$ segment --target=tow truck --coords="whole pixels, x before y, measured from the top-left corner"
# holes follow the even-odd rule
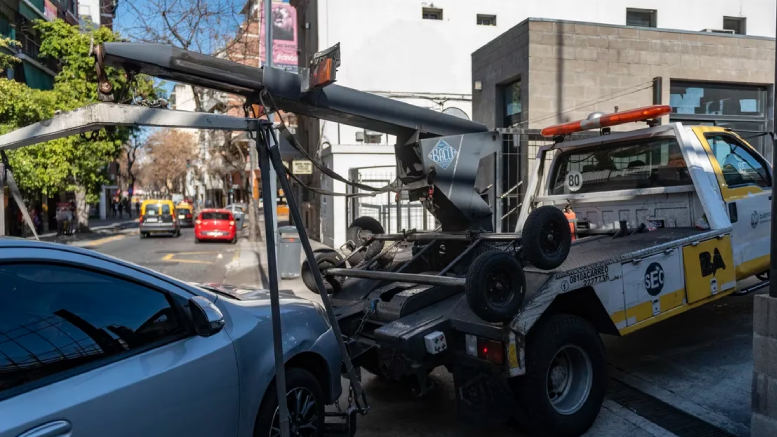
[[[365,414],[368,408],[357,376],[360,367],[389,380],[415,379],[419,396],[430,389],[428,373],[441,365],[453,374],[459,419],[508,423],[536,435],[579,436],[592,425],[602,405],[607,383],[606,355],[599,334],[624,335],[737,292],[737,281],[753,275],[763,276],[769,266],[769,229],[772,168],[766,160],[733,131],[721,128],[658,122],[671,108],[660,105],[609,114],[543,129],[542,134],[555,139],[554,144],[540,148],[529,176],[517,227],[514,233],[494,233],[492,208],[474,182],[483,179],[486,158],[496,150],[501,134],[479,124],[332,84],[339,61],[338,51],[325,51],[313,58],[310,75],[301,76],[271,68],[259,69],[162,45],[107,43],[96,48],[99,90],[109,101],[111,88],[99,71],[108,66],[242,95],[266,112],[284,110],[397,135],[397,181],[386,190],[407,190],[411,199],[420,200],[441,223],[440,231],[387,234],[366,219],[354,223],[352,249],[343,255],[328,250],[313,254],[304,229],[298,225],[309,272],[336,333],[342,338],[343,371],[350,378],[356,409],[348,409],[346,433],[354,433],[354,410]],[[263,169],[276,168],[295,223],[303,223],[277,149],[276,133],[266,121],[213,114],[187,114],[164,109],[100,103],[0,136],[0,149],[19,147],[111,125],[144,125],[254,131]],[[278,393],[284,378],[279,323],[275,326]],[[278,303],[274,251],[268,251],[270,287]],[[649,127],[613,133],[611,126],[647,121]],[[569,141],[570,135],[597,128],[600,134]],[[272,220],[266,220],[267,232],[272,232]]]

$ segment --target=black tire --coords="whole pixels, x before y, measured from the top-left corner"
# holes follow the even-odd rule
[[[146,234],[143,232],[141,232],[139,233],[140,239],[142,239],[146,238]]]
[[[607,365],[605,349],[598,333],[590,323],[580,317],[563,314],[559,314],[541,318],[529,333],[526,346],[527,374],[512,380],[514,392],[520,408],[519,415],[525,418],[517,425],[534,435],[560,437],[581,436],[593,424],[601,409],[607,386]],[[589,365],[571,371],[555,372],[566,363],[579,361],[586,356]],[[586,391],[574,383],[584,381],[589,375],[591,379]],[[574,375],[568,384],[565,376]],[[558,394],[559,384],[566,388]],[[564,378],[561,383],[557,378]]]
[[[375,218],[364,216],[354,220],[346,230],[346,239],[353,242],[355,245],[354,250],[360,247],[369,240],[372,234],[382,234],[385,232],[383,226]],[[350,257],[349,261],[351,265],[356,265],[366,259],[370,259],[379,254],[384,246],[384,241],[374,241],[363,250]]]
[[[293,368],[286,371],[287,402],[289,413],[290,428],[294,429],[302,424],[310,423],[315,425],[315,429],[305,432],[308,429],[301,429],[299,435],[307,437],[318,437],[323,436],[324,426],[325,400],[323,391],[319,383],[311,373],[305,370],[297,368]],[[279,413],[275,380],[273,379],[265,394],[258,412],[253,435],[257,437],[268,437],[277,434],[270,434],[273,427],[279,428]],[[297,397],[295,396],[298,391],[302,392],[301,401],[312,398],[316,404],[300,420],[296,414],[300,409],[296,408]],[[295,435],[292,431],[291,435]]]
[[[523,302],[525,291],[525,278],[521,265],[510,253],[499,251],[490,251],[479,255],[470,266],[466,279],[466,296],[470,307],[476,315],[488,322],[497,323],[506,322],[512,319],[519,311]]]
[[[175,232],[174,237],[177,238],[181,236],[181,231],[179,227]]]
[[[234,244],[233,245],[237,243],[238,237],[237,239],[237,235],[236,233],[232,240],[230,240],[230,244]]]
[[[195,244],[197,244],[201,243],[201,240],[200,239],[195,237]]]
[[[571,232],[567,218],[562,211],[553,206],[543,206],[536,209],[528,216],[523,228],[521,245],[526,258],[535,267],[545,270],[552,270],[561,265],[567,258],[571,245]]]
[[[314,254],[318,270],[322,271],[328,268],[333,267],[343,259],[336,251],[319,251]],[[316,284],[314,275],[306,259],[302,264],[301,275],[303,282],[308,289],[318,295],[318,289]],[[328,294],[332,294],[338,292],[341,287],[340,281],[336,278],[329,276],[324,276],[324,283]]]

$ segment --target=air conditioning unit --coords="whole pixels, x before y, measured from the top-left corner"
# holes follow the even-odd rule
[[[364,142],[365,140],[365,132],[363,131],[357,131],[355,135],[356,141],[359,142]]]
[[[703,29],[702,32],[716,33],[731,34],[736,34],[735,30],[729,29]]]

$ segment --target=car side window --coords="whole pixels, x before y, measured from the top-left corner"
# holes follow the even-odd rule
[[[0,264],[0,364],[0,392],[130,351],[139,351],[151,346],[182,338],[187,332],[176,311],[165,294],[122,279],[72,267],[42,264]]]
[[[754,155],[737,140],[731,136],[723,135],[710,135],[706,138],[720,167],[727,186],[731,188],[750,185],[758,186],[764,189],[771,189],[771,183],[766,166]]]

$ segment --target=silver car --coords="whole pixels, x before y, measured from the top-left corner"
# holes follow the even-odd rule
[[[95,252],[61,245],[2,237],[0,241],[0,437],[73,436],[277,436],[278,420],[269,297],[265,291],[207,285],[195,286]],[[340,397],[340,351],[320,305],[288,295],[281,296],[290,423],[299,436],[320,435],[324,420],[324,406]]]

